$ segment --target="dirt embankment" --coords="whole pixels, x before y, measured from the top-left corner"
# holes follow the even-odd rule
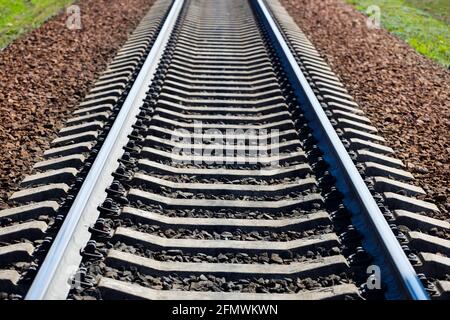
[[[154,0],[84,0],[77,2],[81,10],[82,29],[70,31],[66,26],[66,14],[62,13],[49,21],[39,28],[20,38],[0,53],[0,138],[2,150],[0,154],[0,208],[6,207],[5,201],[25,175],[30,173],[32,164],[41,158],[43,151],[49,147],[49,143],[54,137],[69,114],[86,93],[89,87],[111,59],[151,6]]]
[[[396,155],[406,163],[410,172],[416,177],[416,183],[425,189],[429,195],[423,198],[437,204],[442,211],[442,218],[449,218],[450,204],[450,166],[449,162],[450,144],[450,72],[443,67],[418,54],[404,42],[383,29],[369,29],[366,24],[366,17],[340,0],[280,0],[341,79],[350,93],[362,107],[392,148],[396,151]]]

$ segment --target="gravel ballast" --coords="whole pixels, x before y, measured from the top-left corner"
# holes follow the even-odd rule
[[[450,72],[443,67],[417,53],[403,41],[389,33],[384,29],[369,29],[366,24],[366,17],[341,0],[281,0],[282,3],[342,81],[350,93],[364,110],[390,146],[395,150],[398,157],[405,162],[409,170],[416,178],[416,183],[425,189],[428,195],[421,198],[437,204],[443,213],[438,217],[448,219],[450,208],[449,122],[450,106]]]
[[[424,188],[428,194],[424,199],[436,203],[442,211],[442,218],[448,218],[450,189],[449,184],[449,112],[450,72],[428,59],[421,56],[401,40],[382,29],[368,29],[365,16],[340,0],[282,0],[297,22],[343,81],[347,88],[371,119],[417,179],[416,183]],[[6,201],[25,175],[30,173],[33,163],[40,160],[42,154],[77,104],[87,92],[90,86],[151,5],[152,0],[129,0],[101,1],[83,0],[79,4],[82,16],[82,30],[68,30],[65,24],[66,17],[63,13],[52,19],[41,27],[20,38],[0,53],[0,135],[3,151],[0,155],[0,209],[7,206]]]
[[[0,209],[7,207],[6,201],[26,174],[30,174],[33,163],[40,160],[45,149],[49,148],[49,144],[70,114],[84,96],[100,72],[104,70],[108,63],[151,6],[154,0],[83,0],[75,3],[80,6],[82,30],[69,30],[66,26],[66,15],[62,13],[48,21],[44,25],[15,41],[0,53],[0,141],[2,141],[2,151],[0,155]]]

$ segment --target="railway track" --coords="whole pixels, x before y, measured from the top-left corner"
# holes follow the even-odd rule
[[[278,1],[210,0],[158,0],[84,100],[45,154],[46,160],[35,164],[35,173],[22,181],[23,190],[11,195],[11,208],[0,212],[0,291],[6,299],[256,299],[446,299],[449,294],[450,254],[449,223],[428,217],[426,212],[438,210],[433,204],[417,199],[425,191],[407,182],[414,178],[393,154],[333,73]]]

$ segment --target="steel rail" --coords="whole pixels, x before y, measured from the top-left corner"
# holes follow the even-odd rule
[[[301,106],[312,125],[314,134],[319,142],[319,146],[325,154],[327,160],[332,166],[332,173],[335,177],[339,188],[346,198],[346,203],[353,215],[353,221],[355,225],[365,236],[364,244],[369,253],[373,256],[375,261],[381,269],[384,282],[389,284],[386,297],[392,299],[402,299],[407,298],[417,300],[428,300],[429,298],[421,282],[399,243],[358,171],[323,109],[296,61],[277,24],[263,0],[253,0],[256,9],[260,14],[277,48],[280,56],[296,89],[296,95],[301,102]]]
[[[80,252],[90,238],[88,227],[96,221],[99,215],[97,208],[104,200],[106,196],[106,190],[113,180],[111,173],[118,167],[118,160],[123,153],[122,147],[126,144],[134,122],[145,97],[174,26],[183,6],[184,0],[175,0],[157,38],[152,47],[115,121],[104,142],[61,227],[25,298],[26,300],[55,299],[65,299],[70,289],[70,280],[78,268],[82,258]]]

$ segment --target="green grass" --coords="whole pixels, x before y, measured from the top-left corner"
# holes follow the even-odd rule
[[[408,5],[422,10],[428,13],[435,18],[444,22],[448,24],[450,23],[450,0],[404,0]]]
[[[345,0],[364,13],[368,7],[372,5],[377,5],[381,11],[381,22],[382,26],[405,41],[420,53],[434,60],[447,67],[450,67],[450,27],[449,23],[450,5],[450,0]]]
[[[22,34],[30,30],[39,26],[50,17],[58,13],[65,6],[73,2],[73,0],[0,0],[0,48],[2,48]]]

